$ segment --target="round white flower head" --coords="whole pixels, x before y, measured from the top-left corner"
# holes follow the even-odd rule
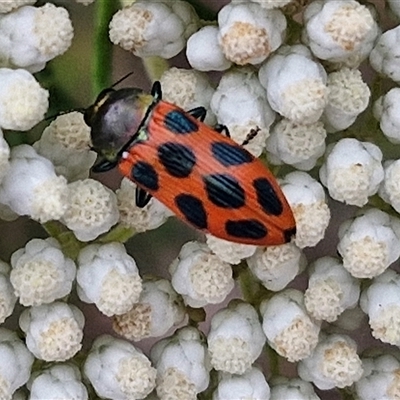
[[[13,10],[23,6],[26,5],[32,5],[37,1],[33,0],[8,0],[0,3],[0,13],[7,13]]]
[[[270,400],[294,399],[299,400],[320,400],[320,397],[318,397],[314,390],[314,387],[309,383],[297,378],[290,379],[282,377],[278,377],[270,381],[270,385],[271,393]]]
[[[384,179],[380,186],[379,191],[379,195],[384,201],[388,203],[400,214],[400,159],[398,160],[389,160],[384,163],[384,172],[385,174]]]
[[[228,126],[232,139],[241,144],[252,130],[258,130],[257,135],[245,146],[247,150],[257,157],[261,154],[265,145],[265,141],[269,134],[269,127],[274,122],[275,114],[270,107],[267,100],[266,92],[259,82],[253,70],[247,68],[243,69],[235,69],[225,73],[221,79],[211,101],[211,109],[217,117],[219,123]]]
[[[67,363],[56,364],[37,372],[34,377],[31,378],[29,385],[30,394],[29,399],[32,400],[55,399],[63,399],[86,400],[89,398],[87,389],[81,380],[81,374],[78,367],[76,365]]]
[[[186,110],[190,110],[199,106],[205,107],[207,111],[205,122],[212,125],[215,124],[215,116],[209,111],[211,99],[215,89],[212,87],[208,78],[204,73],[191,69],[187,69],[172,67],[164,72],[160,79],[160,81],[162,88],[163,100],[174,104]]]
[[[398,375],[400,367],[400,361],[396,358],[394,354],[382,354],[378,356],[365,358],[362,359],[364,371],[363,376],[355,384],[355,391],[359,399],[368,400],[374,400],[378,399],[387,400],[395,399],[399,395],[400,389],[400,384]]]
[[[51,3],[47,3],[41,7],[25,6],[13,12],[0,17],[0,43],[1,67],[23,68],[33,73],[37,72],[45,68],[46,62],[62,54],[70,47],[73,36],[73,26],[66,9],[62,7],[57,7]]]
[[[214,369],[232,374],[242,374],[251,367],[254,362],[261,354],[266,339],[261,326],[257,312],[250,304],[241,301],[234,300],[229,303],[227,308],[220,310],[212,317],[210,331],[208,335],[208,349],[211,359],[211,363]]]
[[[269,345],[280,355],[286,358],[291,362],[296,362],[309,356],[317,345],[320,328],[320,322],[311,319],[306,310],[304,303],[304,296],[302,292],[292,289],[286,289],[268,300],[264,300],[261,304],[260,311],[263,321],[263,329]]]
[[[197,29],[199,25],[199,19],[191,5],[184,1],[176,0],[172,2],[165,0],[138,0],[130,6],[124,8],[116,13],[111,20],[109,35],[112,42],[140,57],[158,56],[168,59],[173,57],[179,53],[186,45],[186,41]]]
[[[190,306],[196,308],[203,307],[208,304],[216,304],[221,303],[232,290],[234,285],[231,266],[212,253],[208,246],[198,242],[192,241],[184,244],[178,256],[172,263],[169,268],[171,276],[171,283],[176,292],[182,295],[185,303]]]
[[[299,274],[303,271],[307,263],[306,257],[301,250],[293,243],[287,243],[287,244],[276,246],[270,246],[263,248],[258,248],[254,255],[247,259],[247,264],[251,271],[261,282],[263,286],[272,291],[279,291],[283,289]]]
[[[377,41],[369,56],[370,65],[378,72],[390,78],[400,84],[400,68],[398,62],[398,58],[400,55],[400,26],[396,26],[395,28],[388,30],[381,35]]]
[[[127,313],[114,316],[113,321],[113,328],[115,332],[129,340],[137,341],[151,337],[157,337],[166,334],[171,327],[182,322],[186,315],[183,302],[179,295],[174,291],[170,282],[166,279],[154,278],[149,278],[143,281],[143,289],[139,299]]]
[[[286,164],[293,165],[295,168],[307,171],[315,167],[317,161],[324,153],[326,148],[325,141],[327,135],[323,123],[319,121],[309,124],[297,123],[284,118],[272,128],[271,133],[266,143],[266,149],[268,153],[268,158],[270,162],[276,165]]]
[[[92,179],[86,179],[73,182],[68,185],[68,204],[67,209],[62,218],[62,222],[73,231],[78,240],[85,242],[93,240],[110,229],[119,220],[119,215],[116,194],[99,182]]]
[[[320,118],[327,102],[328,90],[326,84],[327,76],[325,71],[320,64],[312,60],[311,52],[304,45],[297,45],[293,46],[284,46],[278,50],[276,54],[269,59],[261,67],[259,71],[259,79],[262,85],[266,88],[268,100],[273,110],[296,123],[303,123],[307,124],[314,123]]]
[[[110,316],[117,314],[122,314],[128,312],[139,299],[142,289],[142,283],[135,260],[127,254],[125,247],[119,243],[113,242],[104,245],[96,244],[89,245],[80,251],[77,262],[78,266],[77,277],[77,291],[81,300],[88,303],[94,303],[103,314]]]
[[[353,0],[343,0],[339,1],[331,0],[318,0],[309,4],[305,10],[304,15],[305,27],[304,36],[304,40],[315,56],[323,60],[327,60],[331,62],[344,62],[352,66],[358,66],[368,55],[373,47],[376,38],[379,32],[378,26],[371,13],[367,7]]]
[[[255,3],[250,3],[230,3],[222,8],[218,14],[219,36],[219,43],[226,58],[236,64],[241,65],[251,64],[256,65],[263,61],[282,44],[286,28],[286,20],[283,14],[280,10],[268,10]]]
[[[328,206],[325,193],[321,184],[305,172],[296,171],[288,174],[280,183],[282,190],[290,205],[295,217],[297,230],[296,234],[295,243],[299,248],[314,246],[324,238],[325,231],[329,224],[330,218],[330,210]]]
[[[18,337],[16,333],[4,328],[0,328],[0,398],[7,400],[11,400],[13,394],[16,390],[27,382],[31,373],[31,369],[34,359],[33,355],[28,350],[23,342]]]
[[[10,165],[9,161],[10,155],[10,148],[8,144],[5,140],[3,136],[3,133],[0,128],[0,185],[2,180],[8,171]]]
[[[13,288],[10,281],[10,266],[6,263],[0,259],[0,324],[4,322],[6,318],[12,314],[14,309],[15,304],[18,298],[15,296]]]
[[[400,345],[400,277],[394,270],[388,270],[374,279],[371,285],[367,289],[363,291],[360,301],[360,305],[362,309],[369,317],[369,324],[371,328],[373,336],[383,342],[398,346]]]
[[[21,131],[25,131],[30,129],[43,119],[48,107],[48,100],[49,94],[47,90],[43,89],[30,72],[23,69],[18,69],[14,70],[6,68],[0,68],[0,127],[4,129],[11,129]]]
[[[19,321],[19,325],[26,335],[26,344],[29,350],[34,354],[36,358],[46,361],[64,361],[71,358],[80,350],[82,346],[84,319],[84,315],[76,306],[61,302],[54,302],[54,303],[31,307],[22,312]]]
[[[363,373],[362,363],[357,353],[357,345],[355,341],[346,335],[333,334],[328,336],[322,335],[317,346],[309,357],[300,361],[298,365],[298,374],[303,380],[311,382],[322,390],[328,390],[336,387],[341,388],[351,385],[359,380]]]
[[[270,400],[270,388],[262,372],[258,368],[252,367],[241,375],[234,375],[223,372],[219,372],[218,377],[218,385],[213,394],[213,400],[252,399],[257,400],[255,399]]]
[[[227,60],[223,53],[218,41],[219,30],[217,26],[205,26],[191,36],[187,41],[186,56],[191,67],[199,71],[222,71],[228,69],[232,65],[231,61]]]
[[[309,276],[308,288],[305,293],[304,298],[305,305],[308,312],[313,318],[330,322],[335,321],[344,310],[348,308],[352,308],[356,306],[360,295],[360,285],[359,281],[351,276],[349,272],[344,269],[340,261],[332,257],[325,256],[314,262],[309,270],[310,278]]]
[[[19,215],[28,215],[32,218],[42,223],[52,220],[60,219],[67,209],[68,203],[68,191],[66,179],[56,175],[53,164],[47,159],[37,154],[33,147],[26,145],[20,145],[12,148],[9,169],[0,186],[0,202],[6,205],[13,211]]]
[[[65,257],[58,242],[52,238],[44,239],[33,239],[26,244],[25,247],[18,250],[11,255],[11,262],[12,270],[10,275],[10,279],[20,303],[25,306],[40,305],[40,304],[49,303],[68,295],[71,291],[73,282],[76,275],[76,267],[74,262],[70,258]]]
[[[155,229],[162,225],[167,220],[169,216],[173,215],[169,209],[156,199],[153,196],[145,207],[137,207],[135,197],[137,188],[136,184],[131,181],[127,178],[123,178],[120,187],[116,192],[118,208],[120,216],[119,221],[124,226],[133,228],[137,232],[143,232]]]
[[[155,388],[156,376],[156,371],[152,366],[148,358],[144,355],[140,349],[136,348],[130,343],[126,341],[114,338],[108,335],[102,335],[95,340],[84,364],[83,369],[84,373],[94,388],[98,396],[103,398],[123,400],[143,399]]]
[[[0,201],[0,220],[8,221],[12,221],[16,220],[19,216],[19,215],[13,212],[7,205],[3,204]]]
[[[356,139],[350,138],[340,139],[334,146],[328,148],[326,155],[326,159],[319,172],[320,179],[324,186],[326,186],[332,198],[350,205],[363,206],[368,202],[368,197],[376,194],[384,177],[384,172],[382,164],[382,153],[377,145],[367,142],[361,142]]]
[[[343,265],[345,269],[349,271],[351,275],[357,278],[372,278],[378,276],[383,272],[395,261],[400,257],[400,220],[378,209],[369,209],[363,214],[353,219],[345,221],[340,227],[338,234],[339,238],[337,249],[339,253],[343,258]]]
[[[294,0],[250,0],[250,1],[260,5],[262,7],[266,9],[281,8],[282,8]],[[243,3],[248,2],[245,0],[232,0],[232,3]]]
[[[378,119],[380,123],[380,127],[383,133],[389,141],[395,144],[400,144],[400,112],[399,114],[400,106],[400,88],[393,88],[384,95],[380,97],[375,103],[373,108],[374,116]],[[400,36],[400,30],[399,32],[399,38]]]
[[[365,110],[368,105],[371,93],[368,85],[364,82],[360,71],[356,69],[343,68],[340,70],[329,74],[327,83],[328,91],[328,102],[324,110],[323,119],[328,132],[334,132],[346,129],[353,124],[359,114]]]
[[[205,390],[209,384],[209,372],[211,368],[207,351],[202,333],[193,327],[186,327],[177,331],[174,335],[164,339],[156,343],[151,350],[151,358],[157,369],[157,393],[160,400],[175,399],[195,399],[197,394]]]

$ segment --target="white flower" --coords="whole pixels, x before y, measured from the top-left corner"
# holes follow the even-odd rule
[[[22,145],[12,148],[9,169],[0,186],[0,202],[8,206],[13,211],[19,215],[28,215],[32,218],[42,223],[55,219],[59,219],[63,215],[67,208],[67,183],[65,178],[56,175],[53,164],[45,158],[37,154],[33,147],[26,145]]]
[[[78,240],[86,242],[94,239],[103,233],[107,232],[119,219],[116,194],[99,182],[92,179],[86,179],[73,182],[68,185],[68,207],[62,218],[62,222],[73,231]]]
[[[375,102],[373,110],[374,111],[374,115],[379,121],[381,130],[386,137],[389,141],[395,144],[400,144],[400,115],[399,111],[400,109],[400,88],[393,88],[386,93],[386,94],[382,96]],[[400,30],[399,32],[399,38],[400,36]],[[399,82],[400,80],[400,74],[399,76]]]
[[[25,247],[18,250],[12,254],[11,259],[12,270],[10,275],[10,279],[20,303],[25,306],[40,305],[40,304],[49,303],[68,295],[71,291],[73,282],[76,274],[76,267],[73,261],[69,258],[65,257],[58,242],[54,238],[49,238],[45,240],[39,239],[33,239],[26,244]]]
[[[289,379],[283,377],[280,377],[273,379],[270,382],[271,393],[270,400],[296,399],[297,400],[320,400],[320,399],[315,392],[313,385],[298,378]]]
[[[10,316],[13,312],[14,308],[17,298],[14,293],[14,291],[10,281],[10,266],[5,262],[0,260],[0,324],[2,324],[8,316]]]
[[[192,327],[185,327],[176,332],[175,334],[156,343],[151,350],[151,358],[155,365],[157,370],[157,394],[160,400],[175,399],[195,399],[197,394],[205,390],[209,384],[209,372],[211,368],[204,340],[201,332]]]
[[[17,8],[22,7],[22,6],[32,4],[32,5],[37,1],[33,0],[6,0],[8,1],[4,1],[0,2],[0,13],[7,13]]]
[[[96,0],[76,0],[76,2],[82,4],[86,6],[94,2]]]
[[[23,311],[20,317],[19,322],[21,329],[26,333],[26,344],[29,350],[34,354],[36,358],[46,361],[64,361],[71,358],[80,350],[82,346],[84,319],[83,313],[75,306],[61,302],[54,302],[54,303],[32,307]]]
[[[234,281],[232,275],[232,270],[229,264],[221,260],[218,256],[214,255],[208,247],[204,244],[192,241],[185,244],[182,248],[178,256],[170,266],[171,281],[172,285],[177,292],[181,294],[186,304],[195,308],[202,307],[208,304],[217,304],[222,302],[234,287]]]
[[[284,46],[262,66],[259,71],[259,78],[262,85],[266,88],[268,100],[272,109],[293,122],[306,124],[315,123],[321,116],[327,102],[328,90],[326,84],[327,76],[325,71],[320,64],[312,60],[312,56],[308,48],[302,45],[291,46]]]
[[[298,171],[288,174],[280,183],[282,190],[289,203],[294,215],[296,222],[296,231],[295,244],[301,248],[314,246],[324,238],[325,231],[329,225],[330,217],[330,211],[327,202],[326,196],[322,186],[319,182],[306,173]]]
[[[225,73],[221,79],[211,101],[211,109],[217,117],[219,123],[228,126],[232,139],[241,144],[252,130],[258,130],[257,135],[245,146],[247,150],[257,157],[261,154],[265,145],[265,141],[269,134],[268,130],[275,118],[275,114],[270,107],[267,100],[265,91],[259,82],[253,70],[247,69],[235,69]]]
[[[370,65],[378,72],[385,75],[398,83],[400,82],[400,68],[398,62],[398,58],[400,55],[400,26],[396,26],[395,28],[388,30],[381,35],[377,41],[369,56]]]
[[[246,372],[260,355],[265,343],[265,337],[256,311],[250,304],[235,300],[230,302],[227,308],[220,310],[212,317],[210,331],[208,335],[208,349],[211,359],[211,363],[215,370],[241,375]]]
[[[28,351],[24,343],[18,337],[16,333],[4,328],[0,328],[0,398],[7,400],[11,400],[13,394],[16,390],[27,382],[30,376],[32,366],[34,359],[33,355]]]
[[[280,355],[286,358],[291,362],[296,362],[309,356],[317,345],[320,328],[320,323],[310,318],[304,305],[304,295],[300,291],[292,289],[287,289],[267,300],[265,300],[261,303],[260,310],[263,322],[263,329],[269,345]]]
[[[56,399],[63,399],[86,400],[89,398],[87,389],[81,380],[81,374],[78,367],[73,364],[65,363],[63,364],[55,364],[46,369],[37,372],[29,384],[30,393],[29,398],[31,400]]]
[[[30,129],[43,119],[48,107],[48,99],[49,95],[48,91],[42,88],[31,73],[23,69],[18,69],[14,70],[6,68],[0,68],[0,127],[3,129],[11,129],[21,131],[25,131]]]
[[[321,338],[317,346],[309,357],[300,361],[298,368],[299,375],[303,380],[310,381],[321,390],[328,390],[336,387],[341,388],[352,385],[360,379],[363,373],[362,363],[357,353],[357,345],[355,341],[348,336],[344,335],[335,334],[327,336],[321,335]]]
[[[223,71],[231,67],[231,61],[227,60],[222,51],[221,47],[219,46],[218,39],[219,30],[217,26],[205,26],[191,36],[187,41],[186,56],[191,67],[199,71]]]
[[[383,354],[372,357],[364,358],[362,359],[364,371],[363,376],[355,384],[355,390],[359,399],[366,400],[374,400],[378,399],[383,400],[388,400],[395,399],[398,395],[400,388],[399,375],[400,363],[397,357],[393,354]]]
[[[82,301],[89,303],[95,303],[99,310],[104,314],[108,316],[116,314],[122,314],[128,312],[139,299],[142,288],[141,279],[139,275],[135,260],[127,254],[125,247],[119,243],[113,242],[104,245],[96,244],[89,245],[80,251],[78,258],[78,270],[77,272],[78,294]]]
[[[162,225],[172,213],[170,210],[154,197],[151,198],[148,204],[144,207],[138,207],[136,204],[135,197],[137,188],[136,184],[131,181],[127,178],[123,178],[120,187],[116,192],[118,208],[120,217],[119,221],[123,226],[133,228],[137,233],[155,229]]]
[[[363,291],[360,301],[360,305],[362,309],[369,317],[369,324],[371,328],[372,334],[375,338],[387,343],[397,346],[400,346],[400,277],[394,270],[388,270],[374,279],[371,285],[367,289]]]
[[[62,7],[57,7],[51,3],[47,3],[41,7],[25,6],[13,12],[0,17],[0,56],[2,67],[23,68],[33,73],[41,70],[45,68],[46,62],[62,54],[70,47],[73,36],[73,26],[66,9]]]
[[[3,136],[3,133],[0,128],[0,185],[2,181],[2,180],[8,171],[10,165],[9,161],[10,153],[10,148],[8,144],[5,140]]]
[[[399,213],[400,211],[400,160],[389,160],[384,163],[384,172],[385,174],[384,179],[379,189],[379,195],[384,201],[388,203]]]
[[[270,400],[270,389],[265,377],[261,371],[254,367],[250,367],[243,375],[232,375],[228,373],[219,372],[218,386],[213,393],[213,400],[254,399]]]
[[[268,290],[275,291],[279,291],[283,289],[299,274],[304,270],[307,262],[306,258],[302,251],[293,243],[288,243],[277,246],[270,246],[263,248],[258,248],[254,255],[247,259],[247,264],[251,271],[261,282]]]
[[[266,59],[270,53],[276,50],[282,43],[286,27],[286,20],[282,12],[278,10],[268,10],[255,3],[230,3],[222,8],[218,14],[219,36],[219,43],[226,58],[236,64],[240,65],[251,64],[255,65],[260,63]]]
[[[194,10],[191,5],[184,1],[176,0],[172,2],[166,0],[160,1],[139,0],[131,5],[120,10],[114,15],[110,23],[110,40],[115,44],[120,45],[123,49],[131,52],[139,57],[158,56],[168,59],[178,54],[184,47],[189,36],[196,31],[199,24],[198,18]]]
[[[84,373],[87,377],[94,388],[98,396],[103,398],[123,400],[143,399],[155,388],[156,370],[152,367],[148,358],[137,348],[127,341],[116,339],[108,335],[103,335],[96,338],[88,355],[83,367]]]
[[[352,66],[358,66],[369,54],[374,44],[374,42],[379,32],[378,26],[368,8],[353,0],[343,0],[339,1],[331,0],[318,0],[309,4],[305,10],[304,15],[305,27],[304,36],[304,40],[311,49],[314,55],[323,60],[327,60],[331,62],[344,62]]]
[[[360,295],[360,283],[345,270],[339,260],[332,257],[325,256],[320,258],[314,262],[309,270],[310,277],[309,278],[308,288],[305,293],[304,298],[305,305],[308,312],[313,318],[330,322],[335,321],[342,312],[348,308],[352,308],[356,306]]]
[[[338,251],[343,258],[343,265],[355,278],[372,278],[379,275],[383,272],[395,261],[400,257],[400,220],[378,209],[369,209],[363,214],[352,220],[347,220],[340,226],[338,234],[340,240],[337,247]]]
[[[113,321],[113,328],[115,332],[127,339],[136,341],[151,337],[157,337],[165,334],[173,326],[182,322],[186,315],[184,305],[179,295],[174,291],[170,282],[165,279],[155,278],[149,279],[143,281],[143,289],[139,299],[127,313],[120,315],[115,315]]]
[[[368,202],[368,197],[377,193],[380,184],[383,179],[384,175],[382,164],[382,153],[379,147],[374,144],[367,142],[361,142],[352,138],[346,138],[338,141],[333,147],[329,148],[326,154],[326,159],[319,172],[321,181],[328,189],[330,196],[334,199],[350,205],[355,205],[361,207]]]
[[[271,133],[266,142],[266,148],[270,162],[276,165],[286,164],[293,165],[295,168],[308,171],[315,167],[318,159],[324,154],[326,146],[325,143],[326,135],[326,131],[322,122],[318,121],[310,124],[297,123],[284,118],[272,127]]]
[[[268,9],[278,8],[282,8],[291,2],[293,1],[291,0],[250,0],[250,1],[258,4],[262,7]],[[236,3],[245,2],[248,0],[232,0],[232,3]]]

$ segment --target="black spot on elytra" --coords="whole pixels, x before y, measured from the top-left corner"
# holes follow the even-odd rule
[[[267,236],[268,231],[264,224],[263,224],[257,220],[253,219],[245,219],[241,220],[228,220],[225,225],[226,233],[237,238],[250,239],[261,239]]]
[[[232,166],[239,165],[252,162],[255,158],[243,148],[237,145],[224,142],[214,142],[211,146],[212,151],[214,158],[224,166],[227,167]]]
[[[198,131],[198,126],[195,121],[192,121],[185,112],[178,110],[174,110],[167,113],[164,120],[164,124],[167,129],[172,132],[178,134],[189,134]]]
[[[223,208],[241,208],[245,203],[245,194],[244,190],[236,179],[232,176],[228,174],[211,174],[203,177],[208,198],[214,204]]]
[[[131,174],[132,179],[140,185],[144,186],[145,188],[153,191],[158,190],[159,186],[158,181],[158,175],[153,166],[148,163],[143,161],[139,161],[132,167]]]
[[[175,202],[177,206],[184,216],[187,221],[192,224],[199,229],[206,229],[208,224],[207,221],[207,215],[202,201],[195,197],[189,194],[181,194],[175,197]]]
[[[283,211],[283,206],[274,188],[268,179],[264,178],[258,178],[253,181],[253,185],[256,191],[257,197],[258,202],[262,208],[267,214],[277,216],[281,215]]]
[[[159,146],[158,151],[158,156],[160,161],[166,169],[170,175],[176,177],[181,178],[189,176],[196,162],[196,157],[192,150],[188,147],[184,145],[176,143],[171,142],[167,142]]]
[[[286,243],[290,242],[293,236],[295,236],[296,232],[296,227],[294,227],[289,229],[288,229],[284,231],[284,235],[285,243]]]

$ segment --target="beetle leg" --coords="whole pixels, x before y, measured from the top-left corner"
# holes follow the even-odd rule
[[[220,133],[222,133],[226,135],[229,139],[231,136],[229,130],[227,126],[222,124],[218,124],[214,126],[214,130]]]
[[[155,81],[153,84],[151,91],[151,95],[157,100],[161,100],[162,98],[162,92],[161,85],[159,81]]]
[[[204,121],[207,112],[205,108],[200,106],[187,111],[190,115],[197,119],[198,119],[202,122]]]
[[[247,135],[245,139],[242,143],[241,145],[243,146],[246,145],[259,133],[260,129],[258,126],[256,129],[251,129],[249,133]]]
[[[152,195],[146,192],[144,189],[140,188],[136,188],[135,197],[135,199],[137,207],[142,208],[146,206],[149,202],[152,197]]]

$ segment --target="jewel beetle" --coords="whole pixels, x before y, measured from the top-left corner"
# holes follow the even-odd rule
[[[196,228],[228,241],[265,246],[288,243],[296,232],[295,220],[291,209],[274,176],[264,164],[231,139],[225,126],[219,125],[213,128],[203,122],[206,115],[205,107],[199,107],[186,111],[173,104],[163,101],[160,82],[155,82],[150,94],[136,88],[106,89],[101,92],[93,105],[84,111],[84,120],[91,129],[92,146],[101,160],[91,169],[95,172],[104,172],[118,166],[120,172],[137,184],[136,204],[143,208],[153,196],[163,203],[179,217]]]

